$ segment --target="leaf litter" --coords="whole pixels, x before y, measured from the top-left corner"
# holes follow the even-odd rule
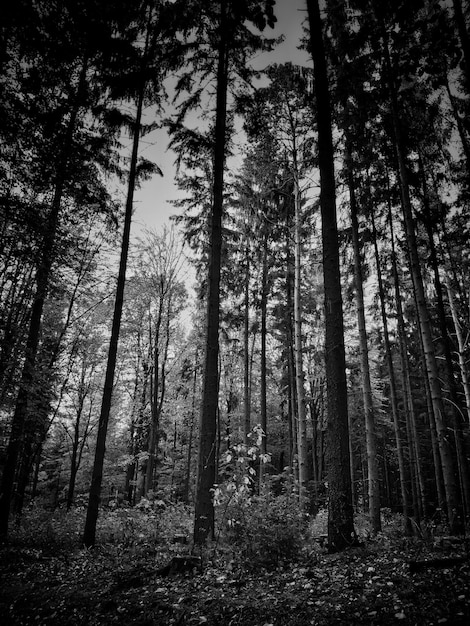
[[[0,623],[4,626],[52,625],[63,626],[99,626],[108,624],[149,626],[191,625],[204,624],[208,626],[267,626],[420,624],[430,626],[435,624],[466,625],[470,623],[470,562],[463,547],[447,561],[448,556],[422,545],[411,547],[400,541],[394,546],[370,542],[364,546],[333,555],[318,550],[299,562],[285,564],[275,570],[233,568],[221,558],[205,559],[203,569],[163,576],[156,574],[165,556],[154,550],[135,553],[131,548],[82,550],[54,555],[42,551],[5,547],[0,550]],[[414,572],[409,562],[420,562],[419,570]]]

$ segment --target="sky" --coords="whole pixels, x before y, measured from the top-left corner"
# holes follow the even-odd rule
[[[133,233],[137,236],[146,229],[154,229],[160,231],[165,224],[169,224],[170,215],[174,215],[178,210],[169,202],[182,196],[174,182],[175,172],[174,162],[176,156],[168,147],[168,137],[164,129],[160,129],[142,138],[141,143],[140,155],[153,161],[159,166],[163,173],[163,177],[156,174],[149,180],[142,183],[141,188],[135,192],[134,203]],[[306,0],[276,0],[275,13],[278,21],[274,30],[268,29],[266,33],[268,37],[277,37],[282,34],[286,39],[272,52],[263,54],[255,60],[255,69],[261,69],[271,63],[281,63],[289,61],[300,64],[310,64],[306,53],[297,50],[302,31],[301,25],[306,15]],[[152,122],[152,112],[148,110],[146,122]]]

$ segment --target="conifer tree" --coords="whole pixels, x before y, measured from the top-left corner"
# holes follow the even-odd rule
[[[330,551],[340,551],[355,542],[351,485],[349,436],[343,314],[339,264],[339,249],[336,210],[336,195],[332,133],[331,105],[321,19],[318,0],[307,0],[310,49],[313,58],[316,101],[316,116],[318,131],[318,154],[321,186],[320,201],[322,222],[323,264],[325,299],[325,349],[328,413],[328,488],[329,492],[328,545]]]

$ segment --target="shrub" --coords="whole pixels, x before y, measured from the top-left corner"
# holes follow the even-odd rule
[[[318,510],[316,515],[312,517],[309,523],[309,535],[313,538],[317,538],[326,535],[328,530],[327,526],[328,522],[328,512],[327,508],[322,508]]]
[[[34,504],[23,511],[21,519],[11,525],[10,536],[10,541],[23,545],[34,544],[37,548],[56,550],[69,550],[77,546],[84,526],[85,518],[85,511],[81,509],[68,511],[62,508],[57,508],[52,512]]]
[[[228,507],[223,536],[225,545],[230,547],[231,558],[235,565],[250,569],[254,568],[263,567],[270,569],[280,566],[285,562],[295,560],[301,556],[304,544],[305,517],[300,510],[294,494],[274,496],[267,490],[260,495],[252,497],[249,502],[243,503],[238,502]]]
[[[161,501],[142,500],[134,509],[126,508],[105,509],[101,512],[98,520],[97,537],[100,542],[118,543],[128,546],[143,544],[152,545],[169,541],[177,533],[188,534],[191,527],[191,517],[188,507],[180,503],[174,503],[166,504]]]
[[[285,493],[275,496],[267,485],[263,486],[260,494],[255,494],[256,467],[269,460],[269,455],[261,455],[260,448],[263,432],[258,425],[249,436],[254,443],[234,445],[226,454],[222,461],[221,474],[224,478],[224,482],[214,487],[214,501],[222,545],[234,565],[245,568],[256,568],[260,566],[268,568],[277,567],[285,561],[294,559],[300,555],[304,543],[305,517],[299,508],[296,496],[292,493]]]

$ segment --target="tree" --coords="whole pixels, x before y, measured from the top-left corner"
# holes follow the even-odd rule
[[[212,154],[211,188],[212,192],[209,228],[209,247],[207,272],[206,315],[206,332],[199,442],[198,470],[196,492],[194,535],[195,544],[203,544],[214,531],[214,512],[212,498],[212,490],[216,482],[216,457],[219,362],[220,282],[222,251],[222,221],[224,198],[224,172],[227,154],[229,124],[228,120],[227,101],[229,83],[233,83],[234,71],[238,72],[245,80],[249,80],[251,72],[246,63],[247,56],[263,47],[261,38],[247,28],[246,21],[253,23],[258,29],[263,30],[266,23],[273,24],[272,0],[267,0],[261,5],[250,0],[239,2],[221,0],[208,3],[203,12],[197,3],[190,7],[198,13],[197,22],[202,26],[196,27],[194,35],[199,38],[196,53],[188,59],[194,69],[206,75],[215,75],[215,119],[209,142]],[[182,106],[179,117],[172,129],[175,139],[174,143],[181,151],[191,143],[193,155],[197,150],[194,143],[197,133],[181,129],[181,123],[188,111],[200,105],[203,90],[201,86]],[[184,74],[179,83],[180,90],[186,85],[193,85],[194,71]],[[216,58],[215,68],[203,51],[205,45],[209,47],[209,56],[215,52]],[[207,148],[208,141],[206,136],[203,140]]]
[[[302,324],[304,315],[305,279],[302,272],[305,234],[307,230],[304,207],[308,183],[304,180],[313,167],[313,156],[312,147],[314,140],[313,127],[311,115],[311,104],[308,100],[310,73],[307,69],[288,64],[270,66],[266,72],[270,82],[269,86],[258,90],[250,111],[247,126],[258,141],[270,141],[266,136],[270,136],[278,155],[284,154],[282,179],[272,183],[278,195],[286,193],[291,184],[294,213],[294,296],[293,301],[295,377],[295,390],[297,401],[297,454],[300,497],[304,507],[308,504],[307,484],[309,475],[304,353],[304,342]]]
[[[336,211],[336,197],[331,112],[326,60],[323,41],[322,24],[319,7],[317,0],[307,0],[310,50],[313,59],[316,101],[316,114],[318,133],[318,154],[321,186],[320,199],[322,226],[324,287],[325,293],[325,350],[328,414],[328,484],[329,496],[328,545],[330,551],[339,551],[352,544],[355,539],[351,485],[346,372],[342,302],[339,263],[339,250]]]
[[[176,329],[175,324],[179,314],[184,308],[186,293],[181,277],[183,258],[183,250],[174,230],[164,229],[161,236],[151,232],[147,234],[145,242],[141,243],[141,250],[136,277],[149,301],[148,321],[149,327],[149,350],[152,355],[150,390],[150,403],[151,411],[147,442],[148,459],[147,457],[145,476],[142,487],[142,496],[154,488],[154,477],[157,458],[161,417],[167,390],[167,371],[169,359],[169,352]]]
[[[214,530],[214,512],[212,500],[212,490],[216,482],[216,454],[215,449],[217,433],[218,381],[220,294],[220,284],[224,171],[226,154],[226,144],[228,68],[228,43],[227,4],[226,0],[220,0],[220,14],[218,27],[216,112],[213,163],[213,198],[210,229],[210,250],[208,268],[208,283],[206,325],[206,338],[203,377],[202,407],[200,422],[200,431],[194,531],[194,542],[202,545]]]
[[[449,439],[434,348],[429,313],[426,301],[416,238],[415,226],[410,195],[409,179],[406,163],[406,150],[403,137],[396,87],[394,83],[388,48],[388,36],[382,24],[385,76],[389,89],[394,138],[396,147],[402,199],[402,207],[410,261],[412,278],[419,318],[419,326],[423,345],[426,368],[431,394],[433,412],[436,428],[446,494],[448,520],[452,532],[461,532],[463,520],[462,521],[459,490],[455,465]]]
[[[155,7],[150,5],[145,13],[146,22],[145,27],[145,43],[140,62],[135,90],[136,111],[132,129],[133,144],[129,172],[119,268],[111,333],[101,408],[90,489],[83,538],[84,546],[91,547],[95,544],[96,532],[96,525],[98,517],[107,431],[112,399],[115,369],[124,298],[124,293],[129,247],[134,193],[139,175],[138,164],[138,155],[144,100],[148,84],[148,76],[150,64],[153,60],[152,56],[158,48],[160,33],[157,26],[161,17]]]
[[[35,258],[34,293],[31,299],[23,360],[2,481],[0,504],[0,535],[7,535],[11,499],[24,430],[28,417],[30,398],[34,386],[44,309],[59,245],[67,200],[90,209],[92,194],[94,208],[100,210],[109,209],[109,198],[102,185],[102,177],[98,174],[97,161],[106,169],[110,166],[110,142],[115,139],[115,129],[111,129],[102,116],[94,117],[90,114],[107,109],[103,102],[102,79],[101,64],[105,48],[110,42],[110,30],[103,16],[101,22],[91,6],[88,14],[89,20],[83,20],[84,16],[71,5],[70,19],[65,19],[66,7],[35,7],[35,16],[42,25],[39,29],[33,20],[27,20],[25,30],[18,29],[6,44],[11,57],[2,69],[10,73],[11,67],[28,68],[24,73],[20,72],[6,82],[17,87],[18,93],[12,102],[12,109],[18,112],[19,123],[2,127],[2,134],[11,139],[15,128],[19,130],[19,138],[26,138],[29,149],[27,163],[30,174],[19,168],[19,178],[14,182],[6,180],[7,193],[3,198],[6,205],[24,204],[28,195],[40,209],[44,222],[37,244],[37,254]],[[58,65],[55,45],[53,51],[50,43],[54,37],[61,47],[63,55]],[[18,144],[16,139],[10,152],[14,164]],[[101,133],[92,132],[87,123],[91,117],[91,124],[101,128]],[[104,35],[97,41],[94,29],[101,26]],[[27,192],[17,201],[18,190]],[[21,100],[29,102],[26,111],[21,104]],[[94,150],[97,154],[93,161],[89,156]],[[95,80],[89,81],[92,72]]]
[[[376,431],[369,361],[369,352],[366,325],[364,298],[363,275],[359,234],[358,213],[351,151],[350,146],[347,152],[348,185],[349,189],[353,247],[354,255],[354,270],[359,337],[362,387],[365,421],[368,480],[368,506],[372,532],[377,533],[381,531],[379,476],[377,457],[377,448]]]

